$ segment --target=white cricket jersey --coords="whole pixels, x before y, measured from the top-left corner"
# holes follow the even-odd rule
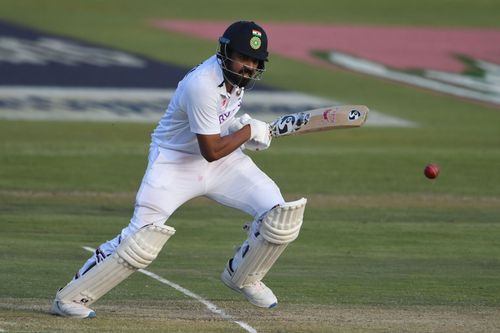
[[[216,56],[214,55],[190,71],[179,83],[166,111],[152,135],[152,142],[162,148],[168,149],[191,154],[200,154],[196,134],[217,134],[226,135],[228,127],[241,106],[244,89],[233,89],[231,94],[227,93],[224,81],[223,73]]]

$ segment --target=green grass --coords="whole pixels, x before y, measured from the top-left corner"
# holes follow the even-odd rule
[[[408,119],[419,125],[414,128],[365,128],[276,139],[269,151],[250,154],[262,169],[276,181],[289,201],[305,195],[309,200],[301,237],[287,249],[266,280],[280,298],[280,308],[272,313],[253,309],[217,280],[224,263],[245,236],[240,229],[248,216],[205,200],[195,200],[178,210],[169,222],[178,231],[149,269],[205,297],[263,332],[417,332],[491,332],[500,327],[500,242],[500,114],[499,109],[343,71],[330,71],[274,56],[264,82],[283,88],[307,92],[351,103],[362,103],[384,113]],[[0,329],[11,331],[111,331],[234,332],[236,325],[208,313],[199,303],[138,273],[96,303],[100,319],[90,322],[66,321],[46,315],[54,292],[65,283],[88,256],[81,246],[95,246],[110,238],[128,223],[133,210],[135,192],[143,176],[152,124],[0,121]],[[201,2],[69,1],[0,1],[0,18],[116,47],[190,67],[212,53],[216,44],[154,30],[144,23],[151,17],[169,18],[233,20],[243,11],[241,5],[215,2],[201,7]],[[258,20],[366,24],[498,27],[500,5],[492,1],[419,1],[295,2],[295,6],[256,1],[254,9],[244,9]],[[431,161],[441,165],[441,175],[434,182],[423,177],[423,167]]]
[[[500,233],[500,198],[497,185],[500,176],[492,165],[499,165],[499,152],[486,141],[481,151],[471,145],[439,139],[444,133],[436,130],[431,138],[441,143],[414,144],[425,129],[364,129],[327,133],[277,140],[271,150],[252,154],[260,166],[277,181],[289,200],[304,196],[309,198],[303,230],[298,240],[290,246],[267,279],[282,302],[281,315],[285,317],[291,305],[335,307],[341,306],[369,308],[436,307],[474,309],[499,307],[500,246],[497,237]],[[95,246],[116,234],[128,221],[132,213],[134,196],[145,165],[150,124],[121,124],[14,122],[2,121],[0,125],[1,138],[0,217],[0,286],[0,314],[38,319],[51,330],[56,329],[49,316],[36,315],[10,302],[14,299],[31,305],[43,313],[47,311],[55,290],[64,284],[88,255],[81,246]],[[195,200],[179,210],[169,221],[178,231],[150,269],[218,304],[236,300],[238,305],[225,305],[233,311],[247,305],[217,280],[224,263],[245,236],[240,226],[250,218],[239,212],[202,200]],[[122,311],[118,302],[138,303],[161,312],[162,304],[188,304],[185,296],[138,274],[110,292],[96,307],[104,318],[93,329],[113,330],[107,321]],[[424,179],[422,167],[430,159],[442,165],[442,175],[435,181]],[[203,330],[234,330],[228,321],[222,328],[215,324],[203,324]],[[187,333],[190,328],[179,323],[170,323],[168,327]],[[303,331],[312,332],[327,331],[328,324]],[[249,321],[258,323],[253,315],[243,314]],[[206,310],[194,309],[194,318]],[[274,332],[270,322],[263,327]],[[148,322],[145,327],[153,330],[154,324]],[[392,143],[398,137],[407,137]]]

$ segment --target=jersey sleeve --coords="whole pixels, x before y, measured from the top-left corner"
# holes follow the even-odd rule
[[[218,115],[218,109],[219,91],[213,87],[213,83],[203,77],[202,77],[197,80],[191,80],[185,90],[185,107],[189,122],[191,132],[198,134],[203,134],[208,135],[221,133]]]

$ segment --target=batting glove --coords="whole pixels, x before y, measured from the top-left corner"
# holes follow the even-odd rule
[[[264,150],[269,148],[272,139],[271,135],[270,126],[265,122],[250,118],[245,124],[249,124],[251,128],[251,135],[250,140],[245,143],[245,148],[252,150]]]
[[[231,123],[228,127],[228,131],[230,134],[236,132],[242,128],[251,118],[248,114],[245,113],[245,114],[240,117],[234,117]]]

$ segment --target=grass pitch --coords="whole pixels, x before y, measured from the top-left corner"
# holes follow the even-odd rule
[[[260,332],[344,332],[393,331],[490,332],[499,327],[499,298],[500,248],[497,237],[500,233],[500,198],[485,178],[482,184],[471,184],[466,174],[451,175],[445,159],[439,161],[443,166],[443,174],[434,182],[424,178],[419,163],[426,153],[385,146],[384,129],[368,129],[304,136],[302,149],[295,140],[276,140],[272,150],[253,155],[263,169],[276,179],[288,200],[304,196],[309,198],[304,227],[299,239],[290,246],[266,279],[280,299],[280,307],[272,311],[255,309],[221,284],[218,278],[225,262],[244,237],[240,226],[250,218],[237,211],[219,206],[205,199],[193,200],[177,212],[168,222],[178,230],[150,270],[200,295],[239,319],[249,323]],[[2,154],[0,246],[2,254],[0,312],[0,328],[10,331],[118,331],[235,332],[239,327],[211,313],[201,304],[143,275],[136,274],[112,291],[94,306],[100,317],[90,322],[79,323],[49,316],[48,309],[54,292],[65,283],[88,256],[81,246],[95,246],[112,237],[126,224],[131,216],[135,192],[145,167],[147,137],[153,125],[1,122]],[[27,139],[23,142],[16,133],[32,133],[31,126],[46,130],[43,140]],[[477,158],[477,153],[464,148],[454,154]],[[64,133],[72,133],[70,141],[63,141]],[[452,186],[456,179],[462,179],[460,188]],[[367,140],[371,138],[369,147],[357,147]],[[489,154],[484,163],[495,159]]]
[[[271,149],[251,156],[278,184],[287,199],[309,198],[304,227],[298,240],[288,248],[265,280],[279,297],[280,306],[272,312],[255,308],[221,284],[218,277],[228,257],[245,237],[240,226],[250,218],[243,214],[202,199],[192,200],[168,221],[178,230],[150,270],[194,292],[262,332],[500,332],[500,246],[498,239],[500,232],[500,110],[346,72],[331,72],[275,57],[265,80],[278,86],[354,102],[363,102],[372,108],[417,122],[418,128],[366,128],[277,139]],[[91,321],[71,321],[47,314],[55,291],[66,282],[89,255],[81,246],[95,246],[117,234],[131,216],[135,194],[145,168],[149,135],[155,124],[93,123],[59,123],[0,121],[0,330],[16,332],[165,332],[244,332],[239,326],[208,311],[203,305],[141,274],[135,274],[94,305],[99,317]],[[212,5],[206,10],[191,10],[201,4],[187,1],[173,5],[152,1],[138,7],[134,1],[43,1],[2,1],[0,17],[126,49],[190,66],[212,53],[214,45],[152,30],[143,23],[151,16],[175,17],[231,20],[241,13],[241,7],[230,7],[226,15]],[[257,14],[256,19],[311,21],[316,12],[322,22],[333,22],[323,13],[333,13],[334,22],[487,26],[499,26],[491,17],[499,8],[491,1],[453,2],[451,14],[433,20],[435,1],[411,5],[388,1],[376,8],[339,2],[328,4],[312,1],[297,10]],[[428,161],[441,165],[441,176],[433,182],[423,177],[423,168]],[[394,7],[399,16],[381,15],[384,7]],[[206,54],[190,51],[204,49]]]

